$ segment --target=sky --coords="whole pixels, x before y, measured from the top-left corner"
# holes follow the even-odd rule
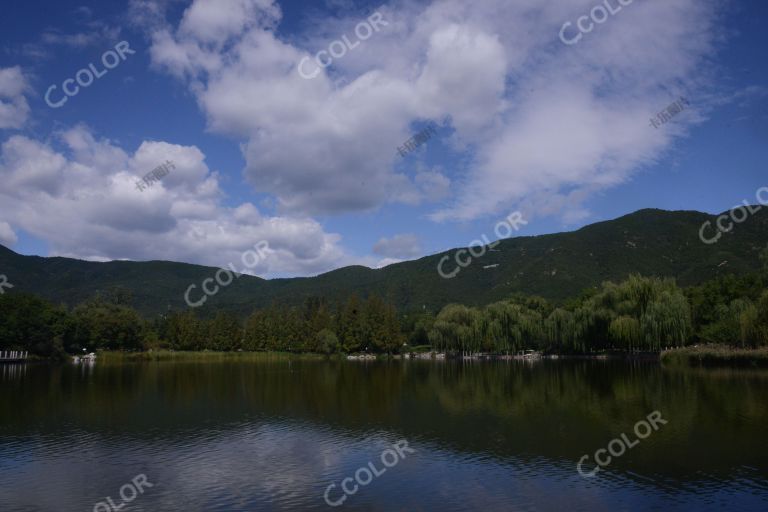
[[[255,246],[268,248],[247,272],[268,278],[316,275],[345,265],[381,266],[467,245],[484,235],[493,241],[496,223],[519,210],[527,223],[511,236],[527,236],[570,230],[645,208],[722,212],[746,199],[754,204],[756,190],[768,185],[768,33],[768,4],[759,0],[434,0],[377,2],[344,0],[32,0],[3,1],[0,21],[0,243],[22,254],[93,260],[168,260],[224,267]],[[656,116],[676,104],[682,108],[663,122]],[[144,177],[165,164],[163,176],[140,184]],[[419,133],[426,133],[417,146],[405,144]]]

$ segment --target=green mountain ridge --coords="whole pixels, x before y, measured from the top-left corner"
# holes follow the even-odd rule
[[[763,208],[712,245],[704,244],[698,237],[703,222],[716,220],[717,216],[694,211],[671,211],[646,209],[611,220],[588,225],[576,231],[506,239],[464,268],[453,279],[443,279],[436,269],[442,257],[450,256],[444,267],[447,273],[456,268],[456,249],[376,269],[359,266],[344,267],[313,277],[266,279],[244,275],[212,297],[200,309],[205,315],[221,309],[244,315],[273,303],[298,304],[310,297],[323,297],[333,301],[345,299],[353,293],[365,296],[375,292],[402,310],[437,310],[452,301],[472,306],[486,304],[516,293],[541,296],[554,301],[562,301],[607,280],[619,281],[631,274],[675,277],[681,286],[691,286],[728,273],[741,274],[759,269],[759,252],[768,245],[768,213]],[[6,293],[27,292],[71,306],[115,287],[125,288],[133,294],[133,306],[143,314],[151,316],[171,310],[187,309],[183,294],[192,283],[197,285],[193,300],[202,296],[199,287],[203,280],[214,275],[217,268],[165,261],[134,262],[128,261],[92,262],[60,257],[24,256],[0,245],[0,270],[15,287]]]

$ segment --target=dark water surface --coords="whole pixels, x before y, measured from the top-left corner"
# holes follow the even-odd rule
[[[268,511],[325,510],[394,511],[493,511],[768,510],[768,373],[722,370],[715,371],[667,370],[654,363],[582,361],[546,361],[535,363],[374,362],[302,361],[187,363],[0,366],[0,512],[91,511],[108,496],[119,507],[121,488],[143,473],[151,485],[120,511]],[[576,465],[582,455],[591,455],[583,470],[593,469],[592,455],[625,432],[634,441],[633,426],[655,410],[668,422],[591,478],[580,477]],[[334,501],[344,496],[340,482],[371,462],[381,471],[381,454],[401,439],[414,449],[334,510],[322,498],[330,483],[338,484],[329,495]]]

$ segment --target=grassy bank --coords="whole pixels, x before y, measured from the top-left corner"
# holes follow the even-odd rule
[[[159,350],[160,351],[142,352],[99,351],[97,361],[109,363],[153,361],[198,362],[243,361],[274,361],[303,359],[304,360],[313,359],[320,360],[327,357],[320,354],[299,354],[283,352],[231,352],[203,351],[181,351]]]
[[[708,366],[712,367],[721,366],[756,367],[768,368],[768,348],[750,349],[743,349],[720,345],[701,345],[697,346],[661,351],[661,362],[666,365],[673,366]]]

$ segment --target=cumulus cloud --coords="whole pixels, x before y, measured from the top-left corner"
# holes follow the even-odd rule
[[[218,174],[207,167],[204,154],[197,148],[164,142],[144,142],[133,152],[126,151],[107,140],[97,139],[87,127],[79,126],[57,134],[56,139],[65,149],[60,151],[49,145],[17,134],[0,145],[0,217],[8,221],[0,224],[0,240],[15,242],[12,225],[49,242],[53,254],[99,261],[110,259],[160,259],[182,261],[225,267],[231,262],[239,265],[242,253],[262,241],[269,243],[267,257],[248,272],[258,275],[304,275],[322,272],[349,261],[339,245],[341,236],[325,232],[320,224],[309,218],[298,216],[265,216],[251,203],[243,203],[235,207],[224,206],[224,195],[218,184]],[[175,165],[163,179],[142,191],[136,182],[166,160]]]
[[[477,149],[475,161],[454,204],[433,214],[434,219],[468,220],[497,212],[511,204],[527,204],[531,213],[553,213],[553,204],[564,205],[558,211],[568,223],[584,218],[587,214],[581,205],[592,193],[624,182],[645,165],[654,163],[676,137],[685,133],[685,124],[669,125],[662,131],[651,129],[650,118],[683,92],[700,90],[706,83],[706,73],[695,70],[712,48],[712,3],[679,0],[674,2],[633,3],[592,34],[587,34],[577,46],[556,45],[554,50],[546,45],[532,47],[529,61],[517,71],[525,74],[515,95],[516,103],[505,112],[504,121],[494,137]],[[564,10],[561,22],[588,11],[589,2],[576,2]],[[702,119],[688,115],[687,122]],[[693,20],[705,29],[699,32]]]
[[[176,4],[179,4],[185,0],[129,0],[127,14],[126,18],[130,24],[139,29],[147,30],[151,31],[158,30],[167,24],[165,19],[168,10]]]
[[[372,69],[356,76],[344,87],[335,86],[328,75],[322,73],[311,81],[299,76],[296,65],[307,55],[305,51],[279,39],[271,27],[279,13],[274,4],[250,1],[249,10],[257,13],[249,24],[244,21],[240,24],[213,22],[194,14],[207,4],[198,0],[187,10],[175,31],[162,30],[154,33],[151,53],[155,65],[179,77],[188,77],[212,128],[245,139],[246,177],[257,190],[274,194],[281,211],[311,213],[339,213],[371,209],[390,201],[413,202],[414,194],[424,197],[413,177],[393,171],[395,149],[408,135],[415,119],[454,114],[457,121],[474,127],[489,108],[453,102],[451,109],[440,109],[434,100],[421,106],[419,90],[440,89],[428,97],[440,95],[443,101],[456,94],[458,83],[441,85],[434,66],[428,68],[420,85],[382,70]],[[448,59],[446,53],[464,51],[460,58],[470,60],[468,52],[492,46],[501,51],[495,38],[472,31],[449,27],[447,34],[438,34],[433,44],[437,48],[435,59]],[[476,62],[477,66],[465,71],[478,86],[476,95],[486,101],[503,86],[503,75],[492,62]],[[374,60],[385,47],[374,45],[373,38],[360,46],[347,59],[361,59],[368,50]],[[335,23],[340,33],[353,33],[357,18]],[[386,33],[387,27],[378,27],[382,30],[375,38],[397,42],[398,32]],[[234,39],[226,53],[218,47],[223,39]],[[394,29],[396,22],[391,12],[382,17]],[[312,46],[330,43],[310,36]],[[194,18],[194,30],[189,28]]]
[[[19,66],[7,68],[0,68],[0,129],[19,129],[24,126],[28,118],[30,110],[29,106],[24,95],[29,89],[28,83]]]
[[[246,28],[273,25],[281,16],[281,11],[278,5],[269,0],[196,0],[185,12],[179,30],[182,36],[193,38],[204,43],[222,44],[232,37],[242,33]]]
[[[273,194],[281,211],[306,214],[363,211],[393,202],[442,201],[450,183],[454,196],[431,216],[436,220],[467,220],[498,213],[534,196],[541,199],[530,207],[544,210],[551,197],[572,193],[586,201],[593,192],[624,182],[645,165],[653,163],[697,116],[676,120],[676,125],[664,131],[649,129],[648,119],[681,93],[695,93],[708,85],[709,76],[705,64],[717,37],[715,1],[673,0],[665,2],[633,2],[571,47],[557,37],[563,23],[590,11],[595,0],[520,0],[398,2],[378,7],[387,25],[309,81],[298,75],[297,64],[344,35],[352,35],[361,18],[359,12],[317,20],[308,31],[288,40],[277,31],[282,16],[278,4],[269,0],[227,0],[226,9],[213,9],[211,0],[194,0],[178,22],[151,31],[153,65],[180,78],[195,95],[211,129],[242,140],[246,177],[257,191]],[[419,176],[397,170],[393,149],[410,136],[413,124],[431,119],[453,130],[445,145],[463,157],[462,164],[441,177]],[[573,219],[581,216],[582,205],[568,202],[576,211],[554,212]],[[441,192],[425,196],[421,187],[426,180]]]
[[[297,69],[304,58],[312,69],[315,54],[345,35],[354,39],[355,27],[370,15],[345,0],[327,0],[334,13],[312,8],[313,22],[298,32],[282,28],[283,12],[275,0],[130,0],[127,19],[148,33],[152,69],[172,76],[193,95],[211,130],[239,142],[245,164],[243,178],[275,208],[267,215],[251,202],[227,205],[217,171],[210,169],[200,148],[150,140],[128,150],[79,125],[43,141],[19,135],[9,136],[0,147],[0,241],[15,242],[18,230],[48,241],[55,254],[100,260],[115,258],[180,260],[221,266],[240,260],[241,253],[264,239],[270,245],[269,256],[253,273],[272,275],[307,275],[354,262],[343,252],[339,234],[327,233],[312,215],[370,211],[387,204],[426,205],[434,221],[466,221],[521,209],[528,220],[538,215],[560,216],[566,223],[578,223],[589,217],[588,201],[594,194],[627,181],[646,165],[653,164],[693,124],[704,120],[713,74],[707,63],[719,35],[715,0],[675,0],[631,3],[572,46],[560,42],[560,27],[593,9],[595,0],[483,0],[434,0],[430,2],[395,0],[375,8],[383,21],[376,32],[308,80]],[[0,129],[20,129],[27,123],[29,84],[20,67],[0,69]],[[405,161],[395,150],[430,119],[441,128],[428,144],[443,150],[438,166],[415,154]],[[423,254],[414,234],[381,239],[373,249],[383,265]],[[691,108],[658,131],[649,126],[649,118],[682,94],[692,100]],[[136,191],[135,181],[167,159],[175,163],[172,172],[146,191]],[[80,48],[98,39],[47,30],[42,42]],[[92,37],[112,35],[107,25],[94,26]],[[79,12],[87,24],[91,14],[87,9]],[[355,261],[374,262],[372,255]]]
[[[423,253],[419,238],[413,234],[399,234],[389,238],[381,238],[373,247],[374,254],[388,258],[401,259],[415,258]]]
[[[0,222],[0,244],[4,245],[8,247],[13,246],[18,241],[16,234],[8,222]]]

